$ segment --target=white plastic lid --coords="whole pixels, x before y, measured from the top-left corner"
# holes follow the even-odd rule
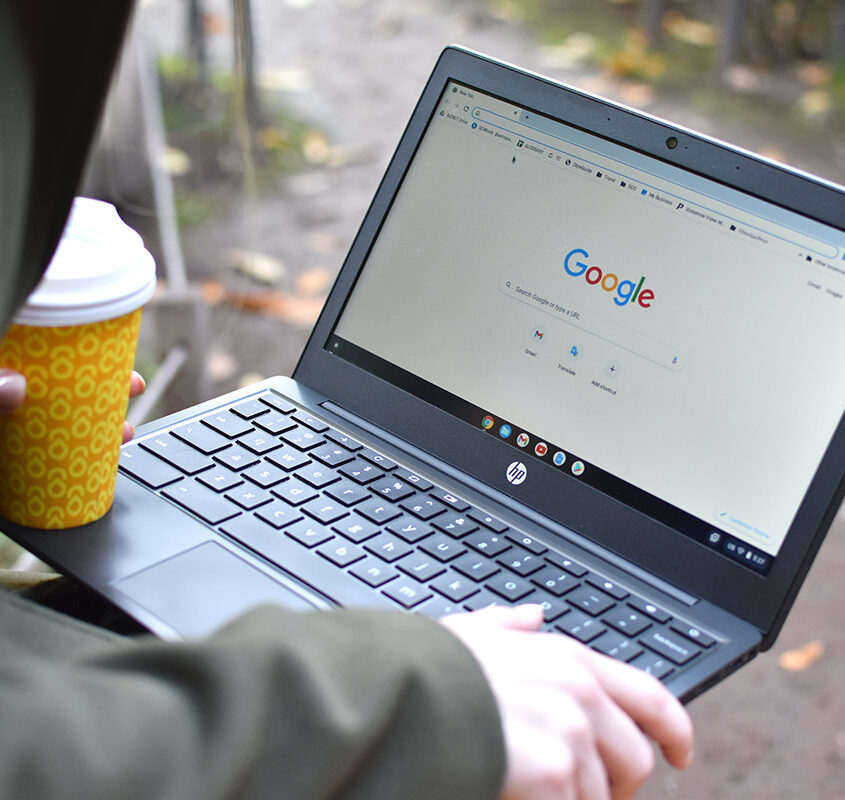
[[[101,201],[77,197],[59,245],[41,281],[14,318],[16,324],[43,327],[60,327],[98,322],[119,317],[141,307],[153,294],[156,282],[154,260],[144,246],[140,235],[122,221],[113,205]]]

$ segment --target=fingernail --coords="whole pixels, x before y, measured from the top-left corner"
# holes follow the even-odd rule
[[[26,380],[24,376],[16,372],[9,370],[0,370],[0,412],[7,413],[17,408],[24,401],[26,390]]]

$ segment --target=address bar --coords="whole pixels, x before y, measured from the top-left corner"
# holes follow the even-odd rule
[[[685,366],[686,360],[678,350],[635,331],[595,312],[587,310],[532,287],[514,278],[506,278],[499,283],[499,291],[509,298],[516,300],[553,317],[560,322],[566,323],[672,371],[681,371]]]

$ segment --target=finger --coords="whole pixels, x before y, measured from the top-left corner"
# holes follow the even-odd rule
[[[0,369],[0,413],[10,413],[16,409],[23,403],[26,392],[26,380],[24,376],[12,370],[6,369]]]
[[[130,422],[126,421],[123,426],[122,437],[122,443],[124,444],[131,440],[134,436],[134,428]]]
[[[605,690],[643,732],[660,745],[662,752],[671,765],[682,769],[688,767],[692,759],[694,734],[692,723],[688,714],[678,700],[652,676],[630,666],[590,651],[589,656],[595,665],[596,674]]]
[[[462,613],[445,616],[441,621],[446,623],[450,627],[458,627],[471,626],[476,629],[480,627],[529,632],[538,630],[543,621],[543,611],[540,605],[527,604],[513,607],[493,606],[469,613]]]
[[[130,398],[135,398],[144,392],[146,388],[146,383],[143,377],[137,372],[133,370],[130,376],[130,387],[129,394]]]

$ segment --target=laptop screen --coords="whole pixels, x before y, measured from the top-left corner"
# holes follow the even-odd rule
[[[842,232],[453,81],[446,88],[327,346],[331,351],[486,431],[528,459],[539,459],[560,471],[560,481],[583,481],[759,573],[768,573],[845,407],[845,237]]]

